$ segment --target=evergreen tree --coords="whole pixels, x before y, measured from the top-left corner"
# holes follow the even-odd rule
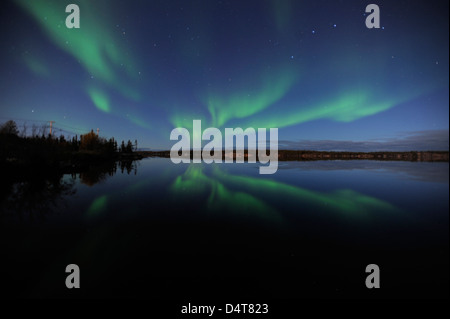
[[[133,145],[131,141],[129,140],[128,140],[126,148],[126,152],[128,153],[132,153],[133,151]]]

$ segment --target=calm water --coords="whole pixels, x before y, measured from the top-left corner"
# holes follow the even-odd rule
[[[395,297],[447,297],[449,292],[449,163],[431,163],[347,161],[281,162],[276,175],[258,175],[259,164],[224,164],[220,165],[188,164],[175,165],[169,159],[149,158],[137,162],[101,168],[82,174],[58,176],[4,185],[1,200],[1,224],[2,274],[8,274],[1,289],[10,296],[91,297],[129,296],[157,298],[212,298]],[[65,289],[65,266],[72,263],[80,265],[82,290]],[[365,267],[373,262],[381,268],[381,289],[371,291],[365,287]]]

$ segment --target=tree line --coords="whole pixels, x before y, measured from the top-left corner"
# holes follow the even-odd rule
[[[107,139],[99,136],[92,130],[88,133],[80,135],[76,135],[71,138],[67,138],[63,135],[58,137],[45,133],[28,136],[24,134],[20,134],[17,125],[14,121],[10,120],[0,126],[0,160],[4,161],[16,159],[28,162],[32,160],[41,160],[45,162],[63,160],[70,158],[74,154],[95,154],[106,157],[122,153],[132,153],[137,150],[137,139],[134,144],[131,140],[123,141],[119,144],[114,137]]]

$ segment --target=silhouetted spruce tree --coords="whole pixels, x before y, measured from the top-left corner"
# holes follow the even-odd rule
[[[132,153],[133,151],[133,145],[131,141],[129,140],[128,140],[126,148],[126,153]]]

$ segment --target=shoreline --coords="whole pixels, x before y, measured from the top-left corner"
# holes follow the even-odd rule
[[[0,172],[5,180],[12,180],[23,177],[40,176],[49,176],[63,174],[81,173],[100,169],[118,162],[125,162],[123,163],[138,161],[144,158],[158,157],[163,158],[170,158],[170,151],[138,151],[131,153],[123,153],[105,154],[91,151],[89,152],[75,152],[70,155],[66,154],[62,158],[54,157],[45,159],[39,158],[29,158],[25,159],[11,158],[6,159],[0,162]],[[388,161],[407,162],[449,162],[449,151],[430,151],[420,152],[416,151],[404,152],[332,152],[289,150],[280,150],[278,153],[278,161],[282,162],[323,161],[343,160],[347,161],[358,160]],[[247,163],[249,159],[248,150],[245,150],[243,157],[234,150],[232,156],[235,161],[237,157],[242,159]],[[190,150],[190,160],[195,156],[201,157],[201,151],[195,152]],[[222,151],[222,161],[226,158],[231,158],[231,152]],[[256,154],[256,162],[259,158]]]
[[[328,160],[366,160],[389,161],[429,162],[449,162],[449,151],[420,151],[398,152],[345,152],[323,151],[293,150],[278,150],[278,161],[305,161]],[[157,157],[170,158],[170,151],[136,151],[136,153],[142,156],[142,158],[151,157]],[[196,158],[202,158],[201,151],[196,151],[190,150],[190,159],[193,159],[194,154]],[[231,158],[231,151],[222,151],[222,159]],[[236,150],[234,150],[232,156],[234,160],[241,157],[241,154],[237,154]],[[248,161],[249,157],[248,150],[244,150],[244,161]],[[256,153],[256,159],[258,162],[258,156]]]

